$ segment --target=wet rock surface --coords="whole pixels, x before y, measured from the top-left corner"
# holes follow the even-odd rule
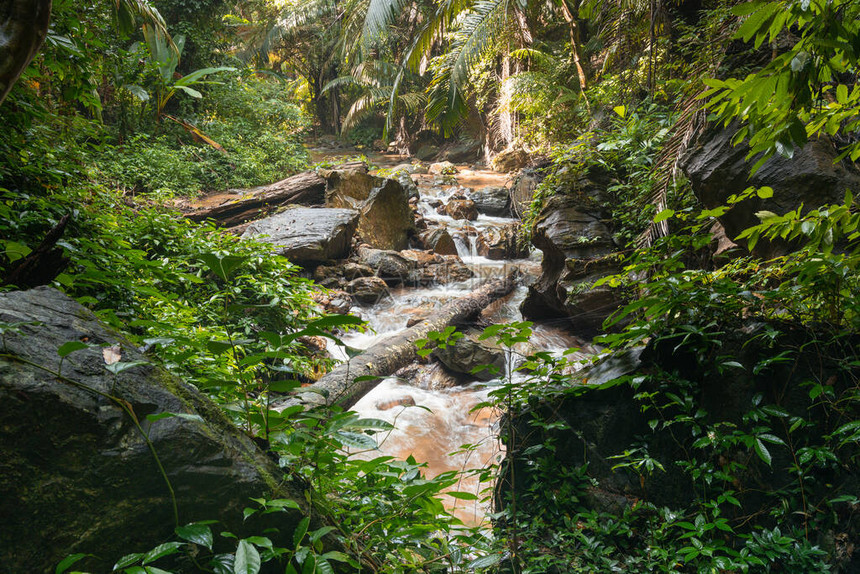
[[[237,533],[245,532],[241,514],[250,497],[286,497],[304,501],[300,487],[284,482],[279,467],[228,421],[216,405],[160,368],[151,364],[129,343],[100,323],[92,313],[55,289],[39,288],[0,294],[0,322],[23,323],[19,333],[6,333],[3,352],[12,358],[0,358],[0,486],[0,514],[3,518],[0,540],[3,570],[10,572],[53,572],[57,563],[72,552],[92,553],[107,560],[137,549],[149,549],[171,537],[174,525],[170,494],[148,446],[129,413],[121,405],[131,409],[152,442],[175,491],[181,524],[197,520],[218,519],[222,527]],[[102,346],[117,345],[123,362],[144,361],[115,375],[107,371]],[[57,377],[59,346],[72,341],[85,341],[88,346],[65,357],[61,377]],[[299,511],[271,517],[286,532],[302,517]],[[146,415],[169,412],[193,416],[189,418],[171,417],[149,422]],[[100,571],[110,570],[112,562],[93,566]]]
[[[351,209],[327,208],[292,208],[270,217],[256,221],[249,225],[241,237],[252,237],[260,241],[273,244],[275,252],[299,264],[345,258],[349,253],[352,239],[359,222],[359,212]]]
[[[766,210],[782,215],[802,205],[806,211],[827,203],[842,203],[846,190],[850,190],[856,198],[860,190],[860,169],[846,161],[834,162],[839,152],[827,136],[811,140],[802,149],[796,150],[792,158],[776,155],[766,161],[751,178],[750,169],[757,159],[745,160],[750,148],[745,143],[735,146],[731,141],[737,128],[733,125],[723,129],[713,127],[699,136],[680,160],[679,165],[690,180],[695,194],[706,208],[711,209],[724,205],[731,194],[738,194],[750,186],[770,186],[774,191],[773,198],[763,199],[755,196],[736,205],[719,219],[729,239],[733,239],[746,228],[759,223],[756,212]],[[785,250],[779,246],[762,243],[763,255],[772,255]]]
[[[473,201],[479,213],[500,217],[511,217],[510,200],[510,192],[506,187],[498,186],[490,186],[476,190],[472,190],[467,193],[467,198]]]
[[[474,377],[486,381],[500,377],[504,375],[505,360],[504,353],[501,348],[495,347],[484,341],[480,341],[477,334],[471,333],[442,348],[436,349],[432,355],[453,372]]]

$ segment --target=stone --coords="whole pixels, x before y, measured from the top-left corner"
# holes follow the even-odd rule
[[[319,175],[326,181],[325,202],[326,207],[360,209],[369,198],[372,190],[383,182],[383,178],[368,174],[368,166],[363,162],[352,162],[327,170],[319,170]]]
[[[451,199],[444,207],[444,213],[456,220],[466,220],[473,221],[478,218],[478,211],[475,205],[474,201],[466,199]]]
[[[523,169],[515,179],[510,191],[510,208],[513,216],[522,219],[524,215],[532,203],[534,192],[542,179],[534,169]]]
[[[458,255],[456,244],[453,238],[445,228],[437,227],[428,230],[419,234],[418,239],[422,246],[426,249],[432,250],[437,253],[443,255]]]
[[[467,194],[467,198],[473,201],[479,213],[491,216],[502,217],[511,217],[510,200],[510,192],[507,188],[500,186],[489,186],[483,188],[471,191]]]
[[[468,163],[473,163],[479,160],[482,154],[482,149],[481,142],[476,140],[467,140],[445,145],[438,155],[439,159],[457,164]]]
[[[729,196],[741,192],[750,186],[768,186],[774,189],[773,198],[761,199],[755,196],[736,205],[719,219],[729,239],[735,238],[745,229],[760,222],[754,213],[765,209],[781,216],[803,204],[805,212],[828,203],[842,203],[847,189],[856,197],[860,191],[860,171],[851,163],[844,161],[833,163],[839,153],[830,138],[825,136],[811,140],[802,149],[796,150],[792,158],[776,155],[766,161],[753,176],[749,176],[750,169],[757,159],[745,160],[750,148],[745,144],[734,146],[731,141],[737,129],[735,124],[726,128],[712,128],[701,135],[692,143],[679,161],[679,165],[689,179],[696,196],[708,210],[724,205]],[[760,255],[769,256],[785,252],[785,246],[762,241],[756,250]]]
[[[449,161],[444,161],[440,162],[432,163],[428,169],[429,174],[438,175],[452,175],[457,173],[458,171],[457,167]]]
[[[2,570],[10,572],[53,572],[56,565],[70,553],[93,553],[103,560],[79,562],[75,567],[93,571],[110,571],[113,560],[129,552],[150,549],[173,536],[174,521],[170,493],[149,447],[126,409],[130,409],[149,437],[174,490],[181,524],[208,519],[219,520],[218,526],[242,536],[263,531],[264,524],[243,525],[242,515],[250,497],[290,498],[305,506],[304,486],[290,482],[285,473],[222,413],[221,409],[193,388],[146,359],[131,343],[102,324],[93,313],[55,289],[41,287],[32,290],[0,293],[0,322],[23,323],[19,331],[4,335],[0,363],[0,469],[0,515],[4,516],[0,539]],[[115,375],[106,369],[104,347],[117,346],[123,362],[142,362]],[[307,509],[266,516],[286,536]],[[68,355],[62,362],[62,379],[55,374],[59,367],[58,350],[65,342],[84,341],[89,346]],[[181,412],[189,418],[171,417],[149,422],[147,415]]]
[[[361,277],[349,282],[346,286],[346,291],[351,294],[356,301],[363,304],[374,304],[384,297],[388,295],[388,287],[384,280],[375,276],[370,277]]]
[[[359,277],[374,276],[374,271],[370,266],[350,261],[346,261],[338,265],[327,266],[325,265],[318,266],[314,271],[314,280],[319,283],[335,279],[342,282],[347,282]]]
[[[383,250],[368,248],[363,246],[358,249],[358,255],[363,265],[371,269],[374,275],[382,279],[389,285],[398,285],[403,283],[408,277],[410,271],[414,268],[414,264],[399,253],[392,250]]]
[[[503,173],[510,173],[521,169],[528,165],[530,158],[529,154],[521,149],[509,148],[502,151],[494,157],[491,163],[493,169],[498,172]]]
[[[399,164],[394,167],[390,169],[390,173],[395,174],[404,173],[408,175],[423,174],[429,173],[427,169],[423,164],[419,163],[402,163],[404,164]]]
[[[275,252],[286,257],[295,263],[302,264],[345,258],[349,254],[352,238],[359,223],[359,212],[351,209],[331,208],[291,208],[275,215],[252,223],[241,236],[245,238],[251,237],[263,242],[273,244]]]
[[[532,235],[532,243],[543,252],[540,278],[529,287],[527,295],[521,306],[522,314],[531,319],[548,318],[557,319],[559,315],[576,318],[570,323],[576,334],[587,337],[596,335],[602,323],[623,301],[608,286],[593,290],[592,285],[597,279],[620,271],[620,264],[612,254],[615,247],[606,219],[607,214],[595,207],[598,203],[593,199],[602,195],[601,187],[595,183],[581,182],[577,193],[558,193],[547,200],[538,217]]]
[[[414,267],[409,273],[407,283],[411,285],[429,286],[459,282],[471,279],[475,275],[470,268],[463,263],[457,255],[442,255],[425,251],[405,250],[400,254],[414,263]]]
[[[523,258],[528,256],[529,252],[528,246],[518,240],[519,223],[511,223],[506,225],[490,227],[478,234],[477,241],[477,251],[479,255],[492,260],[502,260]]]
[[[504,376],[505,358],[502,348],[494,347],[484,341],[479,341],[476,335],[467,334],[444,348],[438,348],[433,352],[433,356],[440,360],[448,369],[457,373],[466,374],[478,379],[487,381]],[[473,373],[472,371],[485,365],[490,367]]]
[[[385,179],[379,187],[374,188],[361,209],[357,232],[362,241],[377,249],[401,250],[407,248],[410,235],[414,229],[413,222],[413,213],[409,203],[409,195],[400,183],[393,179]]]
[[[396,175],[396,179],[406,191],[409,198],[412,199],[417,199],[419,196],[419,189],[416,183],[409,174],[400,173]]]
[[[416,158],[422,161],[428,161],[436,157],[439,152],[439,147],[434,144],[428,143],[419,146],[414,154]]]

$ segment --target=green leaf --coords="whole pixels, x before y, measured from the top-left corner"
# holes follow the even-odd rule
[[[217,253],[206,253],[198,255],[198,258],[213,272],[224,281],[228,281],[234,271],[251,258],[249,256],[229,255],[221,255]]]
[[[28,255],[33,251],[27,246],[20,243],[9,241],[5,241],[5,253],[10,263],[12,263]]]
[[[334,570],[330,563],[322,557],[318,557],[316,561],[315,568],[315,573],[324,574],[334,574]]]
[[[293,544],[295,549],[299,548],[308,530],[310,519],[309,517],[304,517],[299,523],[296,528],[293,534]]]
[[[57,354],[61,357],[65,357],[76,351],[85,349],[89,347],[89,345],[80,341],[69,341],[60,346],[57,350]]]
[[[453,498],[463,500],[477,500],[478,496],[473,493],[469,492],[459,491],[451,491],[444,493]]]
[[[245,539],[239,541],[234,560],[233,569],[234,574],[256,574],[260,571],[261,561],[259,553],[255,547]]]
[[[205,547],[211,551],[213,543],[213,535],[211,529],[206,523],[192,523],[178,527],[174,530],[179,537],[189,542]]]
[[[144,557],[144,553],[131,553],[133,554],[128,554],[119,559],[113,568],[113,572],[119,570],[123,568],[126,568],[138,562],[142,558]]]
[[[674,216],[675,211],[671,209],[665,209],[657,214],[654,218],[654,223],[660,223]]]
[[[764,186],[756,190],[756,194],[759,198],[763,199],[767,199],[773,197],[774,193],[773,188],[766,186]]]
[[[150,95],[145,89],[138,85],[134,84],[129,84],[124,87],[141,102],[145,102],[150,99]]]
[[[184,92],[190,96],[198,99],[202,99],[202,95],[199,91],[189,87],[185,86],[177,85],[176,87]]]
[[[105,366],[105,368],[115,375],[117,375],[122,372],[137,366],[145,365],[149,365],[150,363],[146,361],[136,360],[138,361],[122,362],[118,362],[111,364]]]
[[[613,107],[613,110],[620,118],[624,119],[626,117],[627,111],[626,107],[622,105],[617,106]]]
[[[90,555],[83,553],[77,553],[68,556],[61,561],[57,566],[55,570],[55,574],[62,574],[66,572],[70,567],[82,559]]]
[[[501,561],[502,557],[501,553],[495,553],[480,557],[470,562],[467,567],[468,570],[475,570],[490,567],[496,565]]]
[[[185,543],[179,542],[169,542],[157,546],[145,554],[141,563],[144,565],[151,563],[159,559],[176,553]]]
[[[146,419],[151,422],[155,422],[162,419],[169,418],[180,418],[186,420],[199,422],[203,422],[203,419],[200,415],[188,413],[161,412],[161,413],[146,415]]]
[[[762,441],[756,438],[754,443],[754,447],[755,451],[759,457],[763,461],[770,467],[772,461],[772,457],[768,450]]]
[[[346,431],[338,431],[334,433],[333,437],[345,446],[364,450],[365,449],[374,449],[378,447],[377,442],[370,436],[363,434]]]
[[[347,563],[350,561],[350,557],[346,554],[342,552],[338,551],[329,551],[322,555],[322,558],[328,560],[333,560],[339,562]]]

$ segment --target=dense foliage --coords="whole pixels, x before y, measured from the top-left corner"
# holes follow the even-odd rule
[[[336,568],[390,572],[438,571],[587,572],[842,571],[857,539],[860,385],[857,355],[860,217],[850,193],[841,204],[758,215],[760,224],[741,233],[737,252],[715,259],[709,230],[716,220],[746,198],[769,199],[773,189],[750,189],[718,208],[701,211],[690,184],[673,169],[680,151],[705,120],[739,127],[735,141],[748,141],[755,168],[774,154],[790,157],[809,140],[827,135],[848,163],[858,160],[858,3],[845,0],[658,2],[408,2],[404,0],[255,2],[207,0],[156,3],[167,25],[148,2],[98,2],[84,6],[56,0],[47,42],[0,109],[0,277],[4,290],[31,286],[6,280],[51,230],[65,226],[53,274],[44,280],[85,304],[189,383],[209,394],[237,425],[265,446],[290,477],[305,483],[313,514],[292,534],[268,532],[239,540],[210,523],[176,524],[176,541],[91,563],[130,573],[174,571],[256,572],[268,566],[289,572],[330,572]],[[209,191],[268,184],[307,165],[301,138],[312,125],[316,130],[349,132],[352,141],[371,146],[379,137],[413,144],[421,132],[479,140],[488,151],[521,147],[545,156],[526,227],[554,193],[575,193],[584,177],[606,184],[601,207],[611,213],[615,243],[627,258],[623,272],[600,280],[631,300],[609,323],[601,342],[618,356],[644,346],[645,356],[636,372],[591,387],[562,359],[538,352],[519,364],[526,383],[506,372],[488,403],[507,412],[508,462],[499,469],[475,469],[483,478],[498,477],[492,533],[464,527],[444,509],[439,496],[458,482],[454,473],[427,478],[419,461],[348,456],[372,449],[392,426],[336,410],[271,409],[273,398],[317,377],[330,364],[313,350],[320,337],[337,342],[336,329],[362,328],[357,318],[326,316],[313,300],[317,288],[286,259],[271,256],[265,246],[179,219],[159,202]],[[603,481],[563,443],[578,432],[559,413],[579,400],[598,400],[607,393],[621,393],[642,424],[634,439],[609,455],[611,469],[633,486],[616,506],[593,503]],[[529,323],[491,326],[485,333],[514,355],[529,338]],[[250,500],[245,518],[299,507],[295,500]],[[712,395],[726,380],[736,395],[729,415]],[[754,249],[766,240],[782,254],[765,262]],[[74,555],[58,571],[85,564],[94,557]],[[660,498],[668,485],[681,485],[685,496]],[[431,337],[442,346],[458,336],[448,331]]]

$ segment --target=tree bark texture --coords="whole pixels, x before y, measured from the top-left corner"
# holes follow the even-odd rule
[[[381,378],[392,374],[399,369],[409,364],[417,358],[416,341],[426,338],[431,331],[443,331],[447,326],[462,322],[478,314],[491,303],[511,292],[517,282],[518,270],[512,270],[505,277],[489,281],[472,293],[448,303],[424,320],[405,331],[379,341],[362,353],[336,368],[300,394],[300,402],[311,405],[336,404],[348,409],[381,382]],[[294,398],[277,406],[281,408],[298,403]]]
[[[193,221],[202,221],[210,219],[225,227],[233,227],[267,214],[277,206],[287,204],[298,204],[307,206],[324,204],[325,198],[326,181],[314,172],[309,170],[278,182],[251,190],[251,195],[240,199],[209,208],[203,209],[185,214],[187,218]]]
[[[37,52],[46,38],[51,12],[51,0],[14,0],[0,2],[0,105],[15,83]]]

